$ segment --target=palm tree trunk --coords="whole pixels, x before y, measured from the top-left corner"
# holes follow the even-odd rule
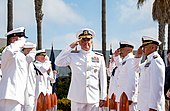
[[[37,44],[37,48],[38,50],[42,49],[42,22],[37,21],[37,42],[38,40]]]
[[[102,51],[105,61],[106,59],[106,0],[102,0]]]
[[[42,21],[43,17],[42,8],[43,0],[34,0],[35,6],[35,13],[37,25],[37,48],[38,50],[42,49]]]
[[[168,51],[170,48],[170,24],[168,24]]]
[[[12,30],[13,28],[13,0],[8,0],[7,7],[8,8],[7,13],[7,32]]]
[[[159,38],[158,38],[162,43],[159,47],[159,54],[163,55],[162,54],[165,48],[165,22],[159,22]]]
[[[7,32],[11,31],[13,28],[13,0],[8,0],[7,5]],[[7,38],[7,45],[9,45],[8,40]]]

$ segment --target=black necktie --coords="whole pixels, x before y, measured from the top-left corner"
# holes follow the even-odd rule
[[[116,68],[117,70],[117,65],[113,70],[112,72],[112,76],[114,76],[115,72]]]

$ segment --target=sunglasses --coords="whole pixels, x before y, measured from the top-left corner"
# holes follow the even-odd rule
[[[83,38],[80,40],[85,41],[90,41],[92,39],[90,38]]]

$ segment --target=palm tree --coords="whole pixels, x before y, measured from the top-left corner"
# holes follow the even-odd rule
[[[168,23],[168,49],[170,49],[170,23]]]
[[[106,0],[102,0],[102,52],[105,59],[106,61]]]
[[[165,48],[165,26],[167,22],[168,18],[167,13],[167,7],[168,9],[167,4],[168,0],[155,0],[153,4],[152,12],[152,16],[153,20],[158,22],[159,26],[159,34],[158,38],[162,43],[159,48],[159,53],[161,54],[165,52],[163,52]],[[143,5],[143,3],[147,0],[138,0],[138,8]]]
[[[165,26],[167,22],[168,17],[167,14],[166,0],[155,0],[153,4],[152,15],[154,21],[158,21],[159,25],[159,39],[162,43],[160,46],[160,48],[159,53],[162,54],[165,49]]]
[[[8,2],[7,2],[7,32],[10,31],[13,29],[13,0],[8,0]],[[7,41],[7,45],[9,45]],[[8,40],[7,40],[8,41]]]
[[[7,12],[7,32],[13,29],[13,0],[8,0],[7,5],[7,9],[8,7]]]
[[[168,24],[168,49],[170,49],[170,1],[166,2],[168,4],[166,5],[168,10],[167,12],[168,18],[168,22],[167,20]]]
[[[44,13],[43,15],[42,11],[42,8],[43,0],[34,0],[35,6],[35,13],[37,25],[37,49],[42,49],[42,21]]]

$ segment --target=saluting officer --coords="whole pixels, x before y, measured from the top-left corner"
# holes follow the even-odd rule
[[[110,82],[109,86],[108,93],[109,98],[111,98],[113,93],[116,94],[117,88],[116,83],[117,85],[117,80],[118,72],[117,67],[113,58],[112,57],[109,61],[109,66],[107,68],[107,73],[110,78]]]
[[[68,47],[61,52],[56,58],[55,62],[57,66],[70,66],[72,71],[72,75],[71,82],[68,94],[68,99],[72,100],[71,101],[71,110],[74,111],[98,111],[99,101],[100,99],[100,106],[104,105],[104,100],[106,100],[107,92],[107,83],[106,68],[104,58],[102,55],[97,54],[92,51],[91,50],[92,44],[92,40],[95,34],[96,33],[92,30],[87,28],[84,28],[77,33],[78,40],[74,42]],[[79,44],[81,48],[80,52],[75,53],[71,53],[71,51]]]
[[[142,38],[142,46],[140,46],[136,54],[135,58],[135,63],[136,69],[140,72],[139,85],[138,104],[137,106],[139,111],[165,111],[165,102],[164,91],[165,73],[165,65],[162,59],[158,53],[157,50],[161,42],[158,40],[157,39],[145,36],[143,37]],[[141,64],[140,63],[141,57],[143,53],[144,55],[146,60]]]
[[[129,111],[137,111],[137,99],[138,83],[138,74],[135,72],[134,61],[133,49],[134,47],[132,43],[125,41],[121,41],[120,43],[119,41],[120,48],[119,48],[122,61],[121,59],[120,61],[120,56],[116,56],[114,57],[117,64],[118,69],[116,70],[119,70],[118,78],[117,83],[117,89],[116,102],[120,103],[120,98],[123,92],[125,92],[128,98],[129,106]],[[115,55],[117,55],[116,53]]]
[[[8,32],[6,36],[7,36],[7,41],[9,45],[3,50],[2,55],[2,63],[1,67],[2,71],[2,75],[3,77],[0,83],[0,111],[21,111],[23,110],[24,100],[24,93],[26,86],[26,82],[28,75],[27,67],[26,56],[21,52],[22,48],[24,45],[27,37],[25,35],[25,29],[24,27],[20,27]]]
[[[51,70],[51,61],[49,61],[49,59],[46,53],[45,49],[40,50],[36,51],[35,62],[33,63],[34,65],[34,67],[36,75],[36,81],[35,96],[36,100],[41,92],[43,92],[44,96],[45,95],[47,94],[45,93],[52,92],[52,89],[52,88],[49,89],[50,86],[49,81],[50,79],[53,83],[55,81],[53,77],[52,79],[51,75],[53,75],[52,71]],[[49,91],[50,89],[51,91]]]
[[[116,69],[118,69],[118,65],[120,64],[121,58],[119,51],[119,47],[116,51],[115,49],[115,52],[112,54],[110,59],[108,63],[109,65],[107,68],[107,73],[110,78],[110,82],[109,86],[108,93],[109,98],[111,98],[113,93],[115,94],[113,95],[117,95],[117,84],[119,72],[120,71]],[[117,56],[118,60],[117,60],[113,59],[116,57],[115,56]]]
[[[35,44],[31,42],[26,42],[23,47],[23,50],[22,50],[26,57],[26,60],[28,64],[28,75],[26,88],[25,93],[25,98],[24,111],[33,111],[34,107],[35,93],[35,76],[36,74],[34,72],[33,61],[35,60],[36,44]]]

